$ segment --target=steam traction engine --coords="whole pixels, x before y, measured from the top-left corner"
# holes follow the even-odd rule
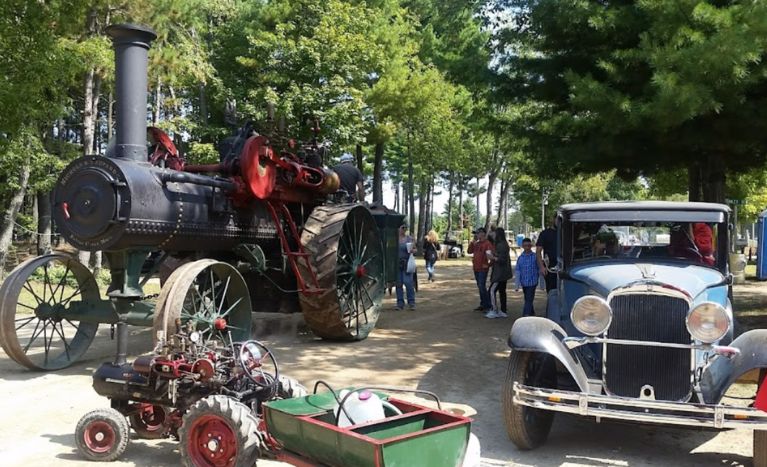
[[[225,322],[230,341],[245,342],[250,336],[252,311],[282,311],[300,306],[309,327],[321,338],[363,340],[375,326],[384,289],[384,245],[371,210],[360,204],[328,203],[329,195],[338,189],[338,177],[318,163],[323,148],[315,143],[299,146],[291,140],[276,149],[271,138],[248,130],[230,141],[218,165],[187,166],[169,138],[157,128],[148,129],[154,146],[147,152],[146,102],[148,49],[156,34],[148,28],[132,25],[115,25],[107,29],[115,47],[117,111],[116,145],[110,157],[82,157],[72,162],[60,175],[54,191],[54,217],[64,238],[79,250],[105,251],[112,279],[104,298],[91,272],[71,256],[59,252],[22,262],[0,287],[0,344],[11,358],[30,369],[55,370],[69,366],[86,352],[101,322],[110,324],[117,339],[116,365],[125,364],[128,325],[153,326],[153,335],[172,335],[177,325],[205,329]],[[156,271],[172,263],[158,297],[146,297],[142,288]],[[149,254],[162,251],[149,271],[145,271]]]

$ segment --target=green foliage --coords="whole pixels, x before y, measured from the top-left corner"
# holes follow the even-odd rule
[[[213,144],[207,143],[196,143],[192,142],[186,154],[186,161],[190,164],[206,164],[217,163],[219,160],[219,154]]]
[[[490,19],[495,21],[514,12],[514,19],[496,29],[503,101],[536,109],[523,117],[518,134],[530,139],[529,152],[539,164],[536,173],[597,172],[617,167],[626,179],[639,174],[651,176],[665,170],[701,164],[703,168],[719,165],[736,172],[764,163],[765,127],[764,109],[767,97],[762,91],[767,77],[764,55],[767,50],[767,6],[764,2],[666,1],[612,2],[576,2],[553,0],[500,0],[492,3]]]

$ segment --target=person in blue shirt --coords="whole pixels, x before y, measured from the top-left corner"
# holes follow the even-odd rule
[[[534,316],[534,301],[536,289],[538,285],[540,272],[536,255],[532,250],[532,240],[529,238],[524,238],[522,243],[523,251],[517,260],[516,267],[515,291],[519,290],[520,286],[522,287],[524,300],[523,312],[523,316]]]

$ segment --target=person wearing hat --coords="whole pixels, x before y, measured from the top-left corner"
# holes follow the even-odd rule
[[[344,190],[353,201],[364,201],[365,196],[364,189],[364,179],[363,175],[360,171],[354,164],[354,156],[348,152],[342,154],[339,164],[331,168],[338,175],[340,182],[339,191]]]
[[[472,260],[473,269],[475,278],[479,292],[480,300],[480,305],[474,310],[488,312],[492,310],[490,295],[487,286],[487,278],[491,263],[495,253],[495,246],[486,237],[486,230],[482,227],[473,232],[475,236],[473,241],[469,244],[468,253],[473,255]]]

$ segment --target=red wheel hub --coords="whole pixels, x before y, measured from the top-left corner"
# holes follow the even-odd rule
[[[227,422],[217,415],[206,415],[194,421],[188,441],[188,451],[195,466],[229,467],[235,464],[238,452],[236,435]]]
[[[218,318],[214,320],[214,325],[215,329],[220,330],[224,330],[227,328],[228,324],[225,318]]]
[[[84,431],[84,440],[87,447],[94,453],[105,453],[110,451],[115,444],[116,436],[114,429],[108,422],[101,420],[94,420],[88,425]]]
[[[358,266],[357,267],[355,272],[356,276],[356,277],[361,278],[367,275],[367,271],[365,267],[366,266],[360,265]]]

